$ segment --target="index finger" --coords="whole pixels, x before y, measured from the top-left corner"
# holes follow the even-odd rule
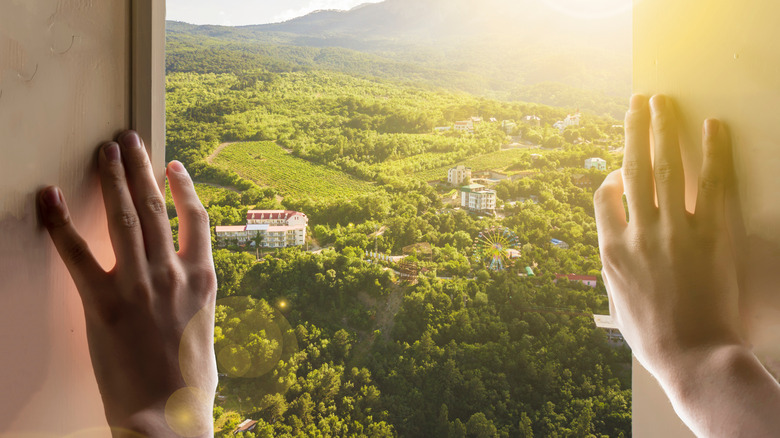
[[[76,285],[79,292],[84,300],[92,298],[85,296],[86,291],[92,292],[93,287],[105,273],[93,254],[88,245],[78,232],[73,223],[66,203],[60,189],[55,187],[49,187],[39,192],[38,201],[43,223],[49,232],[53,243]]]

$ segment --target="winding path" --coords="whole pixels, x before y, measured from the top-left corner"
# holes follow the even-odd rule
[[[219,145],[206,159],[206,160],[208,164],[212,164],[214,159],[215,159],[218,154],[221,153],[224,148],[230,145],[237,143],[238,142],[227,142]]]

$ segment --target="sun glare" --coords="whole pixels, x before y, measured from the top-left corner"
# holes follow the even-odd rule
[[[581,19],[601,19],[610,17],[627,12],[632,8],[632,0],[542,0],[546,5],[555,10],[570,16]]]

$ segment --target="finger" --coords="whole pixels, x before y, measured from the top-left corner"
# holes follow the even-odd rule
[[[654,143],[654,178],[659,210],[663,215],[678,215],[685,212],[685,181],[676,120],[671,102],[665,96],[656,95],[650,101],[653,137]]]
[[[649,135],[650,125],[650,115],[647,96],[635,95],[631,99],[630,108],[626,115],[625,124],[626,142],[622,172],[631,220],[641,220],[655,213],[654,186],[652,176],[652,168]]]
[[[105,272],[94,257],[88,245],[76,230],[71,220],[68,209],[61,191],[55,187],[48,187],[40,192],[38,200],[43,223],[50,235],[54,245],[75,283],[83,300],[86,292],[95,289],[90,286],[97,284],[105,274]]]
[[[627,225],[625,210],[622,197],[623,197],[624,187],[620,169],[609,174],[605,180],[594,195],[594,203],[597,231],[600,238],[610,239],[621,233],[626,229]]]
[[[198,197],[191,179],[189,175],[181,163],[177,161],[172,161],[167,168],[167,176],[179,220],[179,255],[190,260],[211,263],[211,238],[208,215]]]
[[[171,230],[164,199],[156,182],[150,160],[143,142],[135,131],[127,131],[121,135],[119,141],[122,146],[123,160],[127,173],[127,179],[135,206],[139,216],[147,255],[150,261],[160,261],[172,257],[174,253]]]
[[[725,186],[731,166],[731,151],[730,142],[724,126],[716,120],[709,119],[704,122],[703,137],[703,152],[704,158],[702,170],[699,180],[699,186],[695,211],[695,216],[706,221],[718,221],[724,218]]]
[[[104,145],[101,149],[99,160],[99,171],[110,236],[117,261],[117,266],[125,266],[136,268],[146,263],[146,257],[143,234],[134,203],[129,191],[119,145],[113,141]]]

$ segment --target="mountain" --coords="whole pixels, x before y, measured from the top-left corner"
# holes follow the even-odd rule
[[[518,43],[535,44],[570,44],[619,50],[630,50],[631,21],[629,12],[618,9],[615,14],[603,13],[601,18],[576,17],[573,12],[568,14],[550,5],[559,0],[471,0],[387,0],[380,3],[365,4],[347,11],[319,11],[282,23],[243,27],[246,31],[275,32],[318,38],[324,42],[347,38],[359,41],[380,41],[413,42],[422,44],[463,42],[471,40],[494,40],[498,38]]]
[[[198,26],[169,22],[168,33],[173,38],[188,36],[208,37],[228,42],[279,48],[279,52],[289,53],[291,47],[321,49],[328,60],[333,60],[334,50],[344,50],[337,57],[353,59],[352,65],[367,63],[356,71],[374,71],[379,78],[390,64],[395,76],[397,70],[408,70],[415,79],[434,86],[442,86],[501,99],[533,99],[539,103],[571,106],[620,117],[631,88],[631,13],[616,5],[625,5],[626,0],[591,0],[577,3],[570,0],[389,0],[379,3],[364,4],[348,11],[319,11],[282,23],[238,27]],[[322,61],[315,55],[307,57],[312,67],[331,68],[333,62]],[[474,84],[464,86],[465,78],[478,78]],[[453,83],[442,81],[442,77],[459,77]],[[560,6],[565,2],[573,5],[567,11]],[[354,51],[371,56],[356,58]],[[338,70],[349,72],[347,67]]]

